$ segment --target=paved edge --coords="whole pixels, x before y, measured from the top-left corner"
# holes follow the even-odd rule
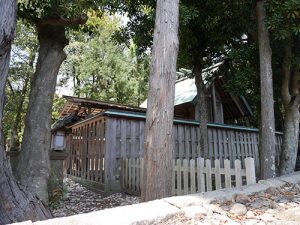
[[[229,188],[216,191],[180,196],[171,197],[143,203],[101,210],[89,213],[66,217],[58,218],[42,221],[35,222],[27,221],[20,223],[14,223],[14,225],[82,225],[117,225],[142,224],[146,221],[153,221],[158,220],[180,213],[184,207],[193,206],[198,206],[211,203],[215,201],[226,201],[231,200],[237,194],[251,195],[258,192],[262,192],[271,187],[278,188],[288,183],[296,184],[296,183],[300,182],[300,171],[289,175],[265,180],[260,180],[257,184],[245,186],[239,189],[235,188]]]

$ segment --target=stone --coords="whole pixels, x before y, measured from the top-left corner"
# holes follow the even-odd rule
[[[268,194],[273,195],[278,195],[280,193],[278,189],[273,187],[268,187],[270,188],[267,188],[265,192]]]
[[[249,210],[246,214],[246,217],[249,219],[255,219],[256,217],[253,211]]]
[[[263,213],[265,214],[260,215],[260,219],[265,222],[270,222],[275,220],[274,215],[267,213]]]
[[[191,218],[198,217],[200,216],[198,215],[207,215],[207,211],[208,211],[207,209],[201,206],[190,206],[182,208],[182,210],[186,216]]]
[[[247,213],[247,209],[245,205],[238,203],[236,203],[231,207],[230,212],[231,213],[238,216],[245,215]]]
[[[294,221],[299,222],[300,220],[300,207],[295,207],[297,208],[293,208],[281,211],[275,215],[277,219],[278,218],[284,220],[290,221]]]
[[[252,208],[256,209],[260,208],[264,205],[264,201],[260,199],[258,199],[255,201],[250,203],[249,206]]]
[[[250,198],[249,197],[249,196],[242,194],[237,194],[234,200],[235,200],[236,204],[237,203],[245,204],[251,202]]]

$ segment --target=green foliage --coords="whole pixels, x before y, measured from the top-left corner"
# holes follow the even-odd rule
[[[76,95],[96,99],[138,106],[146,97],[146,91],[149,68],[149,56],[140,62],[135,55],[135,46],[133,45],[128,49],[125,45],[120,45],[114,41],[112,37],[114,33],[119,27],[119,19],[111,16],[103,16],[101,20],[97,20],[92,15],[86,25],[83,29],[93,31],[89,34],[73,33],[72,38],[67,50],[69,56],[63,66],[62,73],[67,77],[71,77],[74,81],[74,91]]]
[[[11,61],[9,70],[9,74],[6,89],[6,104],[4,110],[4,118],[3,129],[5,137],[7,137],[10,130],[15,130],[20,136],[23,130],[24,124],[24,118],[26,113],[28,102],[28,98],[30,90],[30,85],[34,72],[34,61],[35,63],[38,47],[38,43],[36,34],[34,28],[28,25],[29,24],[24,24],[20,21],[18,21],[17,26],[17,36],[15,39],[12,49]]]
[[[65,99],[56,94],[55,94],[53,102],[52,113],[52,121],[57,121],[59,119],[59,115],[65,103]]]
[[[287,0],[285,1],[271,0],[266,1],[266,5],[268,13],[267,24],[273,35],[275,39],[280,40],[287,39],[294,35],[299,36],[300,34],[300,0]]]
[[[81,16],[85,16],[88,12],[90,10],[108,9],[109,8],[112,12],[118,8],[120,4],[117,0],[95,0],[97,1],[91,0],[19,0],[18,5],[19,10],[18,14],[20,18],[26,19],[32,22],[35,22],[40,19],[68,19],[77,18]]]

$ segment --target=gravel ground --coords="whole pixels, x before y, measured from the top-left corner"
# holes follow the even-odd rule
[[[281,188],[269,188],[264,192],[248,196],[244,195],[236,195],[232,201],[222,202],[216,202],[199,206],[191,206],[183,208],[181,212],[175,215],[166,218],[153,221],[143,222],[136,224],[150,225],[158,224],[163,225],[175,225],[212,224],[216,225],[227,224],[246,224],[244,225],[265,224],[300,224],[300,183],[295,185],[288,184]],[[108,208],[139,203],[140,199],[138,197],[127,195],[123,193],[118,193],[110,195],[104,192],[98,192],[92,191],[69,179],[65,179],[64,183],[69,193],[64,198],[60,206],[53,211],[54,217],[61,217],[90,212]]]
[[[279,189],[275,188],[269,188],[264,192],[255,194],[250,196],[242,195],[237,195],[232,201],[224,202],[218,202],[201,206],[193,206],[185,208],[182,212],[177,214],[174,216],[150,223],[151,224],[173,225],[206,224],[244,224],[248,225],[261,224],[280,224],[284,225],[293,224],[300,224],[300,184],[293,185],[289,184]]]
[[[140,202],[140,199],[138,197],[127,195],[123,193],[107,194],[106,192],[100,191],[95,192],[79,184],[68,178],[64,178],[64,187],[66,188],[67,192],[58,208],[52,210],[54,217],[62,217],[69,216],[82,213],[86,213],[103,209],[115,207],[119,206],[135,204]]]

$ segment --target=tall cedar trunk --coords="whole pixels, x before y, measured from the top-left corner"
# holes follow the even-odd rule
[[[178,50],[178,35],[179,13],[179,0],[157,0],[156,17],[154,35],[152,61],[151,73],[149,85],[149,89],[147,111],[145,134],[144,176],[142,191],[142,200],[145,201],[167,197],[171,195],[172,183],[172,168],[173,144],[172,135],[174,111],[174,103],[176,71],[176,67]]]
[[[272,178],[276,176],[275,167],[275,132],[274,111],[273,88],[272,76],[271,57],[272,54],[271,51],[269,39],[269,33],[265,24],[266,13],[264,7],[264,1],[262,0],[261,1],[257,1],[256,8],[258,28],[259,55],[260,59],[260,72],[261,106],[261,137],[260,141],[261,143],[260,156],[261,172],[260,174],[262,179]]]
[[[208,108],[206,98],[206,91],[202,76],[202,69],[201,65],[198,63],[194,65],[193,73],[195,77],[195,82],[197,90],[197,95],[199,104],[200,126],[200,150],[202,151],[203,155],[204,158],[207,159],[209,155],[208,150],[208,131],[207,127],[208,119]]]
[[[33,85],[31,90],[29,104],[25,123],[25,127],[21,150],[18,165],[17,172],[20,183],[27,190],[36,195],[46,203],[48,202],[48,187],[47,189],[50,166],[49,154],[51,134],[51,115],[54,95],[55,91],[57,76],[61,64],[66,57],[66,55],[63,50],[67,44],[67,40],[65,36],[65,26],[43,25],[45,26],[38,26],[38,35],[40,47],[36,70],[33,81]]]
[[[282,91],[281,93],[285,111],[284,124],[283,140],[280,161],[280,175],[288,174],[294,171],[295,167],[298,149],[299,131],[299,120],[300,116],[299,109],[300,103],[299,88],[300,74],[300,70],[299,65],[292,69],[291,61],[292,57],[292,51],[291,42],[287,42],[285,50],[285,54],[283,62],[283,66],[284,76],[282,83]],[[294,55],[298,55],[296,54],[300,52],[294,52]],[[296,51],[299,49],[296,47]]]
[[[5,224],[19,221],[30,220],[40,220],[52,217],[51,213],[45,208],[43,204],[30,193],[24,191],[18,186],[13,177],[9,161],[7,160],[4,145],[2,128],[2,123],[0,123],[0,224]],[[14,35],[16,23],[16,0],[4,0],[0,2],[0,76],[0,122],[3,118],[3,112],[5,97],[5,89],[8,73],[10,55],[11,45]]]

